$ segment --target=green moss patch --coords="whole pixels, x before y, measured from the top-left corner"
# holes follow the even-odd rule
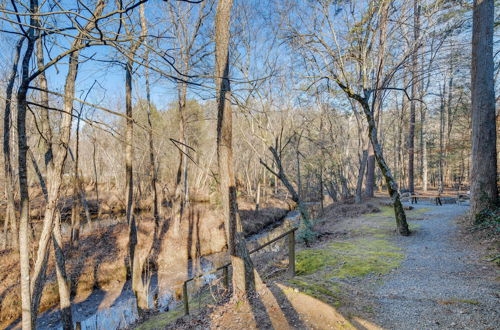
[[[338,262],[334,256],[329,249],[307,249],[299,252],[296,257],[296,275],[308,275],[314,273],[323,268],[327,266],[333,266]]]
[[[393,235],[395,227],[395,222],[391,221],[379,221],[375,227],[367,225],[363,225],[353,231],[357,236],[362,236],[376,238],[387,238]]]
[[[139,325],[134,328],[137,329],[146,330],[161,329],[167,325],[171,323],[182,316],[183,316],[183,311],[179,309],[175,309],[170,311],[158,314],[151,317]]]
[[[306,275],[315,273],[319,271],[325,271],[328,275],[325,277],[336,278],[360,277],[371,273],[384,274],[399,266],[400,263],[404,257],[398,248],[386,240],[380,239],[356,239],[348,241],[337,242],[330,244],[321,249],[309,249],[301,251],[297,254],[297,266],[296,264],[297,275]]]

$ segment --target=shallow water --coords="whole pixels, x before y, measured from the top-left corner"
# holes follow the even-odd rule
[[[119,329],[127,327],[137,321],[139,317],[137,306],[136,298],[131,289],[131,282],[127,281],[121,289],[110,291],[95,290],[86,300],[80,302],[72,303],[72,309],[73,323],[75,330],[79,324],[81,329]],[[156,275],[151,278],[149,297],[150,306],[153,306],[155,300],[157,305],[155,309],[161,311],[167,311],[172,309],[182,302],[174,299],[173,290],[159,294],[158,289],[157,277]],[[37,329],[62,329],[59,310],[55,309],[44,313],[40,315],[37,321]],[[214,266],[212,262],[205,258],[201,258],[201,269],[203,273],[211,270]],[[208,275],[203,277],[198,285],[203,285],[208,283],[214,279],[215,275]],[[13,325],[10,329],[16,329],[18,325]],[[190,278],[194,274],[189,274]]]

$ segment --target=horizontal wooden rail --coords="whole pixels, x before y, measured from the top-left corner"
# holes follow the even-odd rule
[[[293,228],[268,241],[262,245],[253,249],[249,251],[249,254],[252,254],[287,236],[288,238],[288,250],[289,264],[288,268],[289,274],[293,277],[295,274],[295,232],[298,228],[294,226]],[[201,277],[209,275],[218,272],[219,270],[223,270],[223,284],[225,288],[229,288],[229,268],[231,265],[231,263],[227,263],[215,269],[205,273],[197,275],[183,282],[182,290],[183,290],[184,313],[188,316],[189,312],[188,287],[187,286],[188,282],[192,281]]]

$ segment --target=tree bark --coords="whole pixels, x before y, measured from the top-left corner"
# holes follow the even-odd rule
[[[149,149],[149,157],[151,172],[151,186],[153,194],[153,215],[155,222],[155,233],[157,233],[159,229],[160,215],[160,208],[161,210],[160,200],[158,196],[158,175],[157,166],[155,160],[154,151],[153,126],[151,118],[151,101],[150,90],[149,75],[149,71],[146,67],[145,79],[146,77],[146,88],[147,110],[147,117],[149,129],[148,135]],[[148,55],[145,56],[148,58]]]
[[[63,240],[60,225],[60,212],[57,212],[54,227],[52,239],[56,263],[56,274],[58,285],[61,317],[63,328],[65,330],[69,330],[73,329],[72,315],[71,308],[70,288],[65,266],[65,258],[63,248]]]
[[[363,179],[367,162],[368,152],[365,148],[362,152],[362,157],[360,161],[360,165],[357,183],[356,190],[355,202],[358,204],[362,202],[362,187]]]
[[[439,169],[439,191],[441,194],[444,190],[444,152],[445,154],[444,145],[444,137],[445,115],[445,101],[446,85],[444,82],[441,95],[440,108],[440,115],[439,138],[439,165],[438,163]]]
[[[474,222],[478,213],[485,209],[493,207],[498,201],[497,172],[496,128],[495,105],[493,45],[494,0],[475,0],[473,12],[472,61],[471,79],[472,85],[472,148],[471,181],[471,214]]]
[[[33,321],[30,284],[30,258],[29,201],[28,179],[27,156],[28,147],[27,142],[26,127],[27,94],[30,81],[29,79],[30,69],[30,60],[33,53],[35,41],[35,26],[36,22],[34,16],[30,16],[30,27],[27,33],[27,46],[23,57],[22,64],[21,82],[17,94],[17,121],[18,143],[18,162],[19,178],[20,200],[19,242],[21,288],[22,314],[22,318],[21,325],[24,330],[32,329],[32,321]],[[30,12],[35,14],[38,10],[38,0],[30,0]]]
[[[408,165],[408,190],[413,193],[415,189],[414,161],[415,157],[415,136],[416,102],[418,87],[418,48],[417,43],[419,39],[420,15],[420,9],[419,0],[414,0],[414,10],[413,14],[414,18],[414,24],[413,28],[415,48],[412,57],[411,77],[412,82],[411,93],[412,100],[410,102],[410,114],[409,137],[408,150],[409,154]]]
[[[241,221],[238,212],[237,195],[233,165],[232,140],[232,110],[230,102],[231,93],[229,75],[229,52],[230,30],[230,17],[233,0],[219,0],[217,7],[215,21],[215,81],[217,92],[217,104],[218,108],[217,125],[217,150],[220,187],[227,238],[229,252],[233,269],[233,294],[237,297],[242,297],[255,288],[254,268],[245,243]]]
[[[371,141],[369,144],[367,156],[366,172],[365,193],[366,197],[370,197],[368,198],[374,197],[375,177],[375,158],[373,144],[372,146]]]
[[[77,121],[76,126],[76,134],[75,149],[74,162],[73,185],[73,200],[71,212],[71,232],[70,241],[71,245],[77,247],[79,243],[80,221],[81,204],[80,201],[80,188],[81,186],[79,180],[79,137],[80,133],[79,133],[81,113],[78,113]]]
[[[125,153],[126,199],[127,203],[126,214],[129,238],[128,246],[129,250],[129,263],[128,274],[132,280],[132,289],[137,299],[137,305],[139,313],[148,308],[148,304],[144,284],[142,280],[143,267],[146,260],[149,255],[149,250],[142,253],[138,248],[138,227],[135,215],[134,183],[133,176],[133,159],[134,155],[133,142],[134,121],[133,116],[132,93],[132,74],[135,54],[138,49],[146,37],[147,31],[146,23],[144,13],[144,5],[141,4],[140,8],[141,30],[141,36],[138,40],[133,41],[129,49],[129,58],[125,67],[125,97],[126,117]]]
[[[11,226],[10,230],[11,234],[12,246],[16,250],[18,247],[17,218],[15,212],[15,205],[14,192],[15,188],[12,164],[10,144],[11,140],[10,136],[11,132],[11,108],[14,84],[16,79],[21,50],[25,37],[21,37],[18,41],[16,45],[12,67],[8,80],[6,91],[6,96],[3,127],[3,150],[4,164],[5,186],[6,201],[7,203],[5,219],[4,236],[4,248],[6,247],[8,241],[7,232],[9,221]]]

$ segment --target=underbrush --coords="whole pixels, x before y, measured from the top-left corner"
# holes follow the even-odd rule
[[[483,231],[487,234],[496,236],[500,234],[500,203],[497,203],[494,207],[482,210],[479,214],[476,215],[473,230],[479,231]]]

